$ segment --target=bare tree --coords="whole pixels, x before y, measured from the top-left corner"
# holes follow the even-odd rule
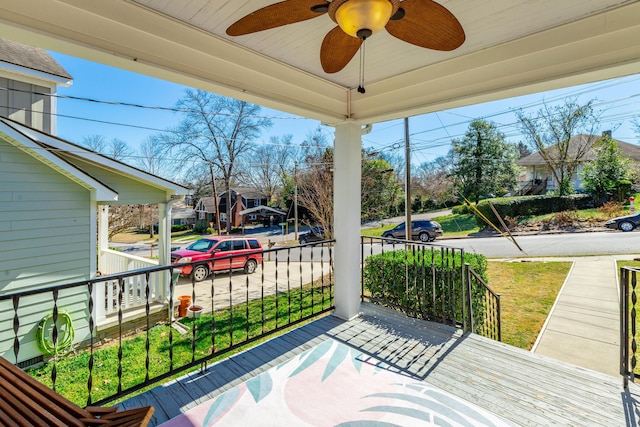
[[[572,193],[571,180],[578,167],[596,139],[592,137],[599,124],[599,112],[594,112],[592,100],[583,105],[579,105],[573,100],[566,100],[563,105],[550,106],[546,104],[534,115],[526,115],[522,110],[516,111],[520,128],[530,146],[541,155],[558,185],[558,195],[566,195]]]
[[[422,163],[417,169],[415,175],[418,187],[422,194],[433,201],[438,206],[451,205],[457,202],[457,198],[455,192],[454,180],[451,174],[452,168],[452,152],[447,155],[439,157],[430,162]]]
[[[125,163],[131,160],[131,158],[134,154],[134,152],[126,142],[114,137],[112,140],[108,141],[101,135],[90,135],[82,138],[81,145],[91,150],[99,153],[111,158]]]
[[[293,177],[298,187],[298,204],[306,209],[314,221],[318,223],[326,230],[333,234],[332,226],[333,220],[333,150],[330,148],[325,148],[322,152],[306,155],[304,167]]]
[[[106,155],[107,150],[106,149],[106,139],[102,135],[92,135],[84,136],[80,144],[85,147],[93,151]]]
[[[300,146],[300,147],[293,160],[301,164],[309,161],[307,160],[316,161],[323,156],[325,150],[328,145],[327,136],[322,130],[320,126],[308,132]]]
[[[152,174],[166,178],[171,180],[175,175],[175,165],[163,155],[162,140],[161,136],[158,135],[149,136],[149,137],[141,143],[137,150],[136,165],[141,169]]]
[[[268,196],[270,201],[274,199],[279,189],[283,188],[285,177],[290,174],[294,166],[295,149],[291,142],[293,136],[289,134],[282,137],[271,136],[270,143],[262,145],[256,148],[253,153],[253,160],[244,166],[242,176],[242,181],[247,185],[258,189]]]
[[[178,101],[177,108],[184,112],[184,116],[177,128],[163,137],[163,145],[165,152],[175,158],[184,170],[196,168],[209,171],[212,187],[218,177],[222,180],[227,195],[229,195],[233,180],[237,178],[239,170],[237,164],[253,150],[253,140],[260,135],[261,131],[272,124],[270,119],[258,116],[261,110],[260,106],[198,90],[186,89],[184,97]],[[227,203],[226,218],[231,219],[231,203]],[[227,232],[231,233],[231,221],[227,221]]]
[[[117,234],[133,228],[144,229],[148,227],[152,238],[153,236],[153,225],[157,220],[157,205],[114,205],[109,207],[109,215],[108,238],[110,239]]]

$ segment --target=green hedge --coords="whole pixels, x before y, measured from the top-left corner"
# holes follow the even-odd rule
[[[521,216],[526,217],[570,210],[583,209],[593,207],[593,201],[591,197],[585,194],[562,196],[528,196],[504,198],[497,198],[484,200],[478,203],[476,207],[482,214],[496,225],[499,226],[499,222],[488,203],[490,202],[502,217],[508,216],[514,218]],[[474,212],[477,225],[482,228],[488,225],[484,219],[476,212]]]
[[[474,214],[474,211],[475,212],[471,206],[464,204],[462,205],[457,205],[452,208],[452,214],[461,215],[470,214]]]
[[[365,297],[374,302],[391,307],[413,317],[438,321],[459,326],[463,320],[463,273],[462,264],[467,263],[486,282],[487,261],[484,256],[477,254],[464,254],[464,261],[461,251],[444,250],[427,247],[410,250],[399,250],[371,256],[366,259],[363,274],[363,283],[365,291]],[[474,315],[476,323],[484,321],[484,290],[476,290],[474,297]]]

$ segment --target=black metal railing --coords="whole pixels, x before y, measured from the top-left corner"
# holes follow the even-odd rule
[[[494,292],[481,276],[472,269],[469,264],[465,264],[467,294],[469,297],[468,306],[472,311],[464,318],[473,320],[465,329],[486,337],[499,341],[501,341],[501,318],[500,295]]]
[[[640,328],[638,328],[638,316],[637,309],[640,289],[639,288],[638,277],[640,274],[640,269],[626,266],[620,268],[619,280],[620,284],[620,373],[623,377],[623,383],[625,390],[628,386],[628,381],[635,382],[635,379],[640,378],[640,368],[638,365],[638,342],[640,342]]]
[[[478,270],[486,261],[484,257],[466,254],[462,249],[437,244],[366,236],[362,238],[361,271],[361,295],[363,300],[393,308],[412,317],[433,321],[461,328],[466,332],[474,332],[497,340],[501,340],[500,313],[500,297],[490,289],[483,277],[474,271],[474,264],[478,264]]]
[[[307,245],[263,250],[258,268],[252,275],[234,269],[212,275],[198,283],[192,278],[178,278],[181,265],[208,265],[210,270],[217,263],[229,262],[232,257],[222,257],[196,263],[147,268],[70,284],[0,295],[0,310],[12,314],[11,326],[13,338],[5,343],[4,356],[17,363],[32,357],[33,339],[44,341],[38,345],[47,354],[45,365],[28,370],[37,378],[79,405],[102,405],[208,362],[284,329],[326,313],[334,308],[333,241],[324,241]],[[101,319],[99,314],[107,294],[115,288],[117,293],[117,315]],[[191,297],[186,317],[176,320],[176,314],[182,307],[177,306],[178,296]],[[127,299],[139,300],[142,293],[143,307],[125,309]],[[145,284],[141,290],[126,287],[130,278],[139,282],[141,276]],[[47,312],[46,320],[35,313]],[[161,282],[163,286],[149,286]]]

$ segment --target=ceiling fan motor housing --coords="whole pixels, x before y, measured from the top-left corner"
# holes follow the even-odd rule
[[[389,20],[397,11],[399,7],[399,0],[332,0],[328,9],[328,13],[331,19],[338,24],[345,33],[356,38],[365,39],[383,29]]]

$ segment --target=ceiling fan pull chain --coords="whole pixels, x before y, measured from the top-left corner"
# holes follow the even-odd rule
[[[360,47],[360,66],[359,85],[357,91],[360,93],[365,93],[364,82],[364,75],[365,55],[365,51],[366,39],[364,39]]]

